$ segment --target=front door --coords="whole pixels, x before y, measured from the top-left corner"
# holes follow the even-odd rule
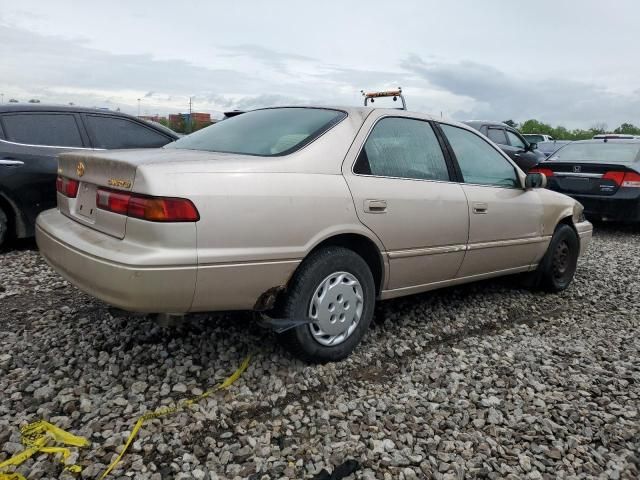
[[[527,268],[533,263],[548,240],[542,236],[543,207],[536,190],[523,190],[517,170],[499,151],[474,132],[451,125],[441,124],[442,129],[454,153],[464,180],[463,188],[469,203],[469,239],[466,256],[457,277],[467,277]]]
[[[463,260],[468,236],[468,210],[467,201],[461,185],[452,181],[454,171],[430,122],[403,115],[389,116],[374,112],[367,119],[343,166],[343,172],[353,196],[359,219],[378,236],[385,247],[390,267],[387,289],[407,293],[408,289],[418,291],[428,285],[454,278]]]

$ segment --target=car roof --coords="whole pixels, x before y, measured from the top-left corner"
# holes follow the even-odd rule
[[[640,138],[609,138],[605,139],[597,139],[577,140],[570,143],[583,144],[593,144],[612,143],[617,144],[621,143],[640,144]]]
[[[177,133],[165,126],[156,122],[150,122],[125,113],[106,109],[84,107],[64,105],[46,104],[35,104],[9,103],[0,105],[0,114],[5,113],[40,112],[55,112],[78,113],[106,114],[134,120],[150,126],[155,129],[160,131],[177,139],[178,137]]]
[[[497,121],[485,120],[469,120],[461,122],[467,125],[471,126],[475,128],[486,125],[489,126],[497,126],[511,128],[513,128],[502,122]]]
[[[390,115],[395,115],[409,118],[413,116],[461,127],[473,131],[477,130],[465,122],[462,122],[448,118],[442,118],[428,113],[397,108],[387,108],[356,106],[332,105],[303,105],[281,105],[255,109],[252,111],[259,110],[285,108],[295,108],[326,109],[342,111],[346,113],[363,119],[367,117],[371,112],[376,111]]]

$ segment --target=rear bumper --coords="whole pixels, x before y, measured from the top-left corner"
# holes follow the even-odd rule
[[[44,212],[38,217],[36,227],[36,241],[45,260],[66,279],[83,291],[110,304],[126,310],[153,313],[181,313],[197,311],[267,309],[278,291],[285,286],[301,260],[283,260],[231,263],[227,262],[198,264],[195,229],[195,224],[189,223],[159,225],[128,218],[127,236],[146,239],[138,243],[125,239],[121,240],[79,224],[54,209]]]
[[[585,254],[591,241],[593,233],[593,228],[592,224],[588,221],[585,221],[575,224],[576,230],[579,236],[580,242],[580,256]]]
[[[584,212],[587,217],[599,220],[603,220],[634,223],[640,221],[640,192],[628,191],[632,189],[621,189],[613,195],[609,196],[582,195],[570,194],[569,195],[580,202],[584,207]]]
[[[67,280],[85,292],[110,304],[126,310],[145,312],[186,312],[190,309],[194,294],[197,275],[197,265],[178,266],[168,265],[132,265],[128,263],[131,258],[139,257],[139,246],[129,245],[125,242],[88,228],[66,217],[56,210],[48,210],[39,216],[36,223],[36,240],[41,253],[45,260]]]

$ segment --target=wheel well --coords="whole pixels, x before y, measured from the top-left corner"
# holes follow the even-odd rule
[[[569,216],[562,218],[558,223],[556,227],[562,224],[567,225],[572,228],[578,240],[578,244],[580,245],[580,236],[573,222],[573,220],[572,216]]]
[[[576,233],[577,235],[578,233],[573,222],[572,216],[568,216],[563,218],[558,222],[558,225],[563,224],[570,226]]]
[[[378,248],[373,241],[363,235],[357,234],[341,234],[326,239],[314,247],[313,251],[329,246],[339,246],[350,249],[362,257],[370,268],[373,276],[376,289],[378,293],[382,290],[382,285],[384,277],[384,264],[382,256]]]
[[[17,220],[15,210],[6,198],[0,193],[0,207],[7,217],[8,221],[8,232],[9,238],[14,238],[18,236]]]

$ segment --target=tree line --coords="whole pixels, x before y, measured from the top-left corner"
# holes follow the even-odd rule
[[[507,120],[503,122],[524,134],[544,134],[549,135],[558,140],[577,140],[590,139],[595,135],[605,133],[614,133],[621,134],[640,135],[640,128],[630,123],[623,123],[611,132],[608,131],[606,123],[600,123],[594,124],[590,129],[577,129],[569,130],[562,126],[552,126],[534,119],[530,119],[519,124],[512,120]]]

